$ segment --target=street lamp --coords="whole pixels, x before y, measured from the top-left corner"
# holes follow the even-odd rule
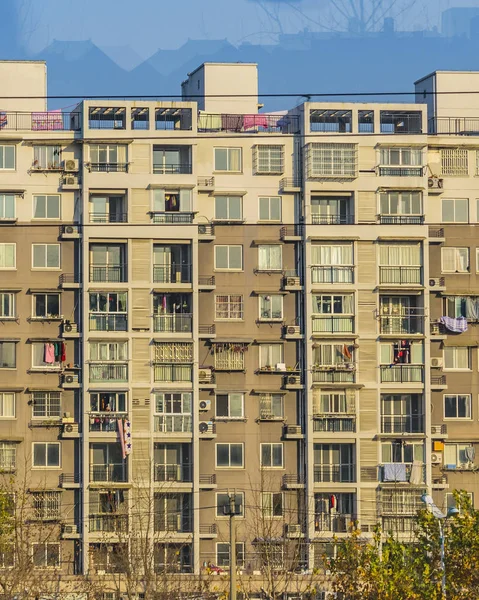
[[[459,510],[454,507],[449,508],[445,515],[435,504],[431,496],[426,494],[422,494],[421,499],[427,506],[430,511],[437,520],[438,521],[440,540],[440,559],[442,575],[441,587],[442,589],[442,596],[443,600],[446,600],[446,576],[445,553],[445,532],[443,524],[443,520],[456,515],[459,514]]]

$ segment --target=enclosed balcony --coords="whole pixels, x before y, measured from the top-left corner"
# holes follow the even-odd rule
[[[355,464],[348,464],[342,463],[340,464],[324,464],[320,465],[316,464],[314,466],[314,483],[351,483],[355,481]]]
[[[90,444],[90,482],[96,483],[103,482],[116,482],[120,483],[128,481],[128,462],[123,459],[120,443],[114,443],[94,443]]]
[[[89,215],[91,223],[126,223],[128,219],[127,210],[127,204],[125,195],[90,195],[90,211]]]
[[[153,328],[155,332],[164,333],[192,333],[192,294],[158,293],[153,294],[153,306],[154,310],[153,319]]]
[[[312,316],[312,332],[313,334],[354,333],[354,316],[323,314],[319,315],[317,314]]]
[[[101,282],[118,283],[127,281],[127,266],[126,261],[127,249],[126,244],[90,244],[90,282]]]
[[[405,285],[422,285],[422,266],[379,266],[380,284]]]
[[[418,299],[414,296],[381,296],[379,312],[380,333],[384,335],[391,335],[424,334],[424,308],[415,305]]]
[[[338,197],[330,197],[318,196],[320,197],[311,196],[311,223],[314,225],[345,225],[354,223],[354,202],[352,196]]]
[[[173,245],[155,245],[153,251],[153,280],[156,283],[179,284],[192,283],[191,249],[189,245],[185,244],[175,244]]]
[[[381,133],[398,134],[420,134],[423,132],[422,121],[422,111],[399,111],[401,110],[388,111],[382,110],[380,113],[380,129]]]
[[[192,494],[188,493],[158,493],[154,495],[154,531],[159,532],[172,534],[179,533],[191,533],[193,525]]]
[[[354,520],[354,509],[355,495],[351,493],[316,493],[314,496],[315,513],[314,514],[315,532],[325,534],[348,533]]]
[[[313,468],[314,474],[314,483],[334,482],[341,483],[349,483],[355,481],[354,449],[354,444],[324,444],[314,444],[313,448],[314,456],[314,464]]]
[[[89,529],[90,533],[128,533],[128,515],[106,514],[89,515]]]
[[[391,364],[393,365],[380,365],[380,375],[381,383],[424,383],[424,365],[402,364],[397,365]]]
[[[424,427],[423,399],[421,394],[381,394],[381,432],[385,434],[424,434]]]
[[[178,174],[192,174],[191,146],[182,146],[156,145],[153,148],[153,174],[167,174],[171,175]]]
[[[89,377],[91,382],[102,382],[106,381],[119,383],[128,381],[128,363],[112,362],[91,362],[89,366]]]
[[[192,129],[192,110],[189,108],[182,108],[167,107],[163,108],[155,108],[155,126],[156,130],[165,131],[174,131],[176,130],[183,131]]]
[[[171,433],[192,433],[192,414],[156,414],[154,417],[154,431],[157,433],[162,433],[166,434]]]
[[[335,413],[333,414],[315,414],[313,422],[313,432],[322,433],[345,432],[356,432],[356,416],[351,414],[349,415]]]
[[[192,482],[192,467],[191,444],[187,443],[155,443],[154,448],[154,478],[155,482],[167,482],[188,483]]]
[[[125,107],[89,107],[89,129],[109,129],[111,130],[126,129],[126,111]]]
[[[310,132],[336,133],[351,133],[352,129],[352,110],[336,109],[314,109],[310,111]]]

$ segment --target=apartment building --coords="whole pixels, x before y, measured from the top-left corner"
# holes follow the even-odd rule
[[[1,325],[1,469],[28,481],[28,500],[49,541],[34,540],[36,566],[95,575],[100,581],[124,570],[124,556],[148,556],[157,577],[181,575],[182,585],[224,587],[230,564],[229,529],[230,496],[234,496],[239,584],[257,592],[273,583],[291,594],[304,592],[322,572],[324,554],[334,553],[333,537],[345,535],[354,519],[368,535],[379,520],[384,528],[408,536],[423,492],[430,491],[440,507],[451,506],[453,489],[467,489],[476,503],[475,463],[477,395],[477,306],[475,226],[478,216],[475,96],[429,95],[433,92],[475,88],[479,74],[435,73],[416,83],[416,102],[399,104],[306,102],[286,112],[259,113],[256,64],[206,64],[187,76],[181,102],[87,99],[69,111],[47,111],[45,100],[8,100],[0,111]],[[11,96],[44,96],[45,63],[3,63],[0,75],[13,86]]]

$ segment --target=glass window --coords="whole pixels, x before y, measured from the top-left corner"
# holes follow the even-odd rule
[[[259,197],[259,220],[270,221],[281,221],[282,204],[282,200],[280,196],[275,196],[271,197]]]
[[[258,245],[258,269],[264,271],[276,271],[282,269],[282,245]]]
[[[127,145],[103,144],[90,144],[90,169],[93,171],[119,171],[126,170],[127,154]]]
[[[35,568],[60,568],[60,543],[48,543],[38,543],[32,544],[33,558],[33,563]]]
[[[0,318],[15,318],[15,293],[9,292],[0,292]]]
[[[0,269],[16,269],[16,243],[0,243]]]
[[[223,568],[229,568],[230,564],[230,547],[229,543],[216,543],[216,566]],[[238,567],[244,566],[245,557],[244,552],[244,543],[240,542],[236,542],[236,559]]]
[[[215,298],[215,320],[243,320],[243,295],[217,295]]]
[[[244,465],[243,461],[244,447],[244,443],[218,443],[216,446],[216,467],[242,468]]]
[[[468,223],[469,219],[468,210],[468,199],[450,199],[442,198],[442,222]]]
[[[469,272],[469,248],[465,247],[464,248],[450,247],[443,247],[441,250],[441,256],[442,272],[447,273],[465,273]]]
[[[16,444],[11,442],[0,442],[0,469],[5,470],[14,470],[16,467]]]
[[[278,344],[275,343],[271,344],[260,344],[259,348],[260,352],[260,357],[259,366],[261,369],[268,368],[272,369],[276,369],[277,365],[283,363],[283,344]]]
[[[309,177],[332,177],[336,176],[348,178],[353,178],[357,176],[357,144],[343,144],[313,143],[308,145],[308,160],[307,164]]]
[[[353,314],[354,310],[354,298],[352,294],[336,295],[326,294],[312,295],[312,309],[314,314]]]
[[[424,446],[423,442],[412,442],[398,443],[394,440],[389,442],[385,442],[381,444],[381,459],[383,463],[411,463],[415,461],[424,462]]]
[[[397,166],[421,166],[423,163],[423,152],[421,148],[397,147],[384,147],[380,149],[380,165]]]
[[[283,295],[273,295],[259,295],[259,316],[260,320],[283,320]]]
[[[15,145],[0,145],[0,169],[11,170],[15,169]]]
[[[32,244],[32,268],[49,269],[60,269],[60,244]]]
[[[13,369],[16,368],[16,343],[9,341],[0,341],[0,368],[9,368]]]
[[[451,508],[457,508],[460,510],[462,509],[456,505],[456,500],[453,493],[447,493],[445,494],[446,498],[446,510],[449,510]],[[474,507],[474,493],[472,492],[466,492],[467,495],[471,503],[471,506]]]
[[[260,443],[261,468],[284,468],[283,459],[283,443]]]
[[[216,417],[224,419],[236,419],[244,417],[244,393],[228,393],[226,394],[216,394]]]
[[[253,158],[255,165],[255,170],[256,174],[279,174],[283,173],[283,163],[284,147],[280,145],[260,145],[255,147],[253,154]]]
[[[471,402],[471,394],[448,394],[444,396],[444,414],[445,418],[458,419],[472,419]]]
[[[280,492],[277,493],[273,492],[261,492],[261,507],[263,516],[266,518],[283,517],[283,494]]]
[[[33,296],[33,318],[57,318],[61,316],[60,307],[60,294],[52,293],[53,294],[45,293],[35,293]]]
[[[43,342],[35,342],[31,344],[32,348],[32,369],[39,369],[44,370],[48,369],[59,370],[61,367],[61,343]]]
[[[0,392],[0,418],[15,418],[16,414],[16,394],[13,392]]]
[[[242,153],[241,148],[214,148],[215,167],[215,171],[241,172],[242,168]]]
[[[282,394],[262,394],[260,398],[260,418],[265,420],[278,419],[282,419],[284,416],[284,403]]]
[[[418,191],[386,191],[380,193],[380,211],[381,215],[423,215],[422,202],[422,193]]]
[[[32,452],[33,459],[32,466],[36,468],[60,468],[60,443],[56,442],[34,442]]]
[[[16,215],[16,196],[13,194],[0,194],[0,219],[14,219]]]
[[[239,271],[243,269],[243,247],[240,245],[229,246],[225,244],[220,246],[215,246],[215,269],[234,270]]]
[[[50,145],[46,145],[42,146],[34,146],[34,154],[33,169],[59,169],[61,166],[61,161],[62,151],[60,146]]]
[[[216,493],[216,517],[223,517],[229,515],[230,507],[230,495],[227,493]],[[235,512],[237,516],[244,516],[244,492],[234,492],[235,500]]]
[[[220,220],[242,220],[242,202],[243,200],[241,196],[215,196],[215,219]]]
[[[460,347],[446,346],[443,351],[444,353],[444,369],[471,370],[471,349],[468,347]]]
[[[61,417],[61,393],[52,391],[53,392],[32,392],[32,418],[57,418]]]
[[[454,467],[454,468],[466,466],[474,461],[469,457],[473,456],[474,448],[471,443],[463,443],[461,444],[449,443],[444,444],[444,463],[448,468]]]

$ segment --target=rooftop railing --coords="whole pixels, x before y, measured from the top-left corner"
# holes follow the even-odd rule
[[[81,128],[81,113],[77,112],[63,112],[59,111],[37,112],[18,112],[0,111],[0,131],[39,131],[43,132],[48,131],[79,131]]]
[[[290,115],[280,114],[215,114],[203,113],[198,116],[198,132],[222,132],[245,133],[274,133],[291,134],[299,132],[299,117]]]

